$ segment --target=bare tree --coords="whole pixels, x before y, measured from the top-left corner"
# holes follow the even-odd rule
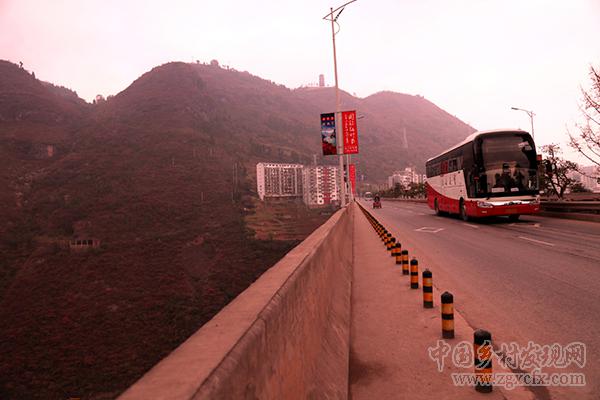
[[[544,179],[546,190],[557,195],[560,198],[562,198],[567,188],[571,187],[576,181],[572,176],[572,173],[578,171],[578,165],[571,161],[564,159],[559,156],[561,152],[560,146],[556,144],[549,144],[541,147],[542,153],[546,155],[545,160]]]
[[[576,137],[569,132],[570,141],[569,145],[576,150],[596,166],[596,174],[595,178],[600,178],[600,72],[591,65],[589,74],[591,81],[591,87],[588,91],[582,88],[583,100],[580,108],[584,118],[583,122],[577,125],[579,133]]]

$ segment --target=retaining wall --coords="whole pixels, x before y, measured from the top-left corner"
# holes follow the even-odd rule
[[[315,399],[347,399],[350,319],[350,301],[352,266],[352,228],[355,205],[338,212],[250,286],[212,319],[120,396],[119,400],[150,399],[290,399],[294,398]]]

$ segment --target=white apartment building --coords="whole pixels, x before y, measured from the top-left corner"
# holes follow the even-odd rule
[[[593,166],[586,166],[580,168],[582,173],[578,172],[573,172],[571,177],[582,183],[583,186],[595,193],[600,193],[600,181],[596,178],[600,175],[598,172],[597,167]]]
[[[401,171],[395,171],[392,175],[388,177],[388,188],[393,188],[396,184],[400,184],[402,188],[408,188],[411,183],[426,183],[426,175],[417,173],[415,167],[408,167]]]
[[[303,173],[303,165],[299,164],[267,163],[259,163],[256,165],[257,173],[257,189],[260,199],[263,200],[267,197],[276,198],[301,198],[303,195]]]
[[[340,202],[340,179],[338,167],[332,166],[306,166],[303,171],[304,203],[311,207],[325,206]]]

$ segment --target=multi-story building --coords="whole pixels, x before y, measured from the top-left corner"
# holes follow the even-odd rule
[[[256,167],[257,169],[257,189],[260,199],[263,200],[267,197],[272,198],[302,198],[303,194],[303,176],[302,174],[303,166],[300,164],[265,163],[258,163]]]
[[[340,179],[338,167],[332,166],[306,166],[303,172],[304,202],[310,207],[326,206],[332,204],[339,204],[340,200]]]
[[[598,172],[598,168],[594,166],[585,166],[580,168],[580,172],[573,172],[571,177],[580,182],[585,187],[595,193],[600,193],[600,181],[598,178],[599,174]]]
[[[401,171],[395,171],[392,175],[388,177],[388,187],[391,188],[395,187],[396,184],[400,184],[404,188],[408,188],[411,183],[425,183],[426,179],[426,175],[417,173],[415,167],[408,167]]]

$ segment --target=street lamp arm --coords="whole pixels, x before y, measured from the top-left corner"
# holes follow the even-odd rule
[[[333,10],[321,19],[328,20],[334,19],[333,16],[333,14],[337,11],[354,2],[358,0],[352,0],[344,4]],[[338,15],[339,17],[339,14],[335,17],[336,20]]]
[[[531,117],[535,116],[536,114],[532,111],[516,107],[511,107],[512,110],[517,110],[525,112]]]
[[[534,135],[534,125],[533,118],[536,114],[531,110],[526,110],[521,108],[515,107],[511,107],[512,110],[516,110],[525,112],[530,118],[531,124],[531,133],[532,137],[536,137]]]

